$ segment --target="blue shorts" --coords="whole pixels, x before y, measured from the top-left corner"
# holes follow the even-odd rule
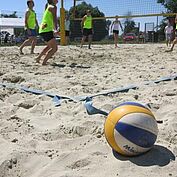
[[[37,35],[36,29],[30,29],[26,30],[26,37],[36,37]],[[28,30],[30,30],[31,34],[28,33]]]

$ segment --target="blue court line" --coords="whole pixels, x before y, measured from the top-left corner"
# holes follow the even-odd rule
[[[177,74],[175,74],[175,75],[167,77],[163,77],[159,79],[152,81],[147,81],[141,84],[137,85],[129,85],[125,87],[111,89],[103,91],[99,93],[90,95],[91,96],[85,96],[88,97],[92,98],[94,97],[102,95],[106,95],[116,93],[126,93],[131,89],[135,90],[138,89],[144,85],[157,84],[161,82],[175,80],[177,80]]]
[[[61,104],[61,100],[64,99],[68,99],[70,101],[76,102],[78,101],[74,99],[74,98],[66,96],[59,96],[59,95],[48,92],[47,92],[40,90],[29,88],[22,86],[18,86],[14,84],[4,83],[0,83],[0,87],[3,88],[8,88],[17,89],[23,92],[30,93],[37,95],[43,95],[51,97],[53,101],[55,106],[60,106]]]
[[[85,97],[85,100],[82,101],[85,101],[85,107],[87,111],[87,113],[90,115],[99,114],[106,115],[107,117],[108,113],[106,113],[106,112],[96,108],[93,105],[92,98],[100,95],[107,95],[112,93],[112,94],[114,93],[127,92],[131,89],[137,89],[141,87],[143,85],[157,84],[161,82],[175,80],[177,80],[177,74],[169,77],[164,77],[157,80],[145,82],[142,84],[138,86],[132,85],[126,87],[120,88],[116,88],[102,92],[101,92],[97,94],[90,95],[89,97]],[[162,123],[162,121],[157,121],[157,123]]]
[[[0,87],[5,88],[11,88],[20,90],[24,92],[30,93],[38,95],[43,95],[51,97],[55,105],[56,106],[60,106],[61,104],[62,99],[66,99],[70,101],[76,102],[85,101],[85,107],[87,111],[88,114],[91,115],[97,114],[108,115],[108,113],[94,107],[92,102],[92,98],[97,97],[95,96],[106,95],[116,93],[128,92],[131,89],[137,89],[144,85],[157,84],[161,82],[175,80],[177,80],[177,74],[175,74],[175,75],[167,77],[163,77],[159,79],[152,81],[148,81],[138,85],[131,85],[124,87],[105,90],[96,94],[89,95],[83,96],[78,96],[74,97],[66,96],[59,95],[48,92],[47,92],[40,90],[29,88],[23,86],[19,86],[14,84],[4,83],[0,83]]]
[[[88,97],[87,97],[84,104],[85,107],[87,112],[89,115],[100,114],[107,116],[108,114],[108,113],[100,109],[95,108],[93,105],[92,99]]]

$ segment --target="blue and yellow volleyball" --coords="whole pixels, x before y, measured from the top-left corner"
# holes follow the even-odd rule
[[[109,144],[112,148],[113,150],[122,155],[129,156],[135,156],[144,153],[152,148],[157,138],[158,132],[158,128],[156,120],[153,114],[147,107],[142,104],[134,102],[124,102],[110,112],[105,122],[104,128],[105,136]]]

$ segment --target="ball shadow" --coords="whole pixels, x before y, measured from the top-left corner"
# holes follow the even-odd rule
[[[152,149],[149,151],[141,155],[132,157],[125,157],[119,154],[113,150],[113,154],[115,158],[122,161],[126,161],[128,160],[135,164],[139,166],[144,166],[144,167],[156,165],[161,166],[161,167],[164,166],[168,165],[170,162],[171,161],[175,161],[175,156],[170,150],[165,147],[158,145],[154,145]]]

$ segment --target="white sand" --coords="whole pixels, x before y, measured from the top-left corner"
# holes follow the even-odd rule
[[[124,101],[137,101],[150,105],[154,114],[158,120],[163,120],[163,124],[159,124],[159,134],[155,145],[152,150],[145,154],[137,157],[130,158],[119,156],[114,156],[111,149],[106,140],[104,134],[104,116],[100,115],[89,116],[86,111],[82,102],[75,103],[64,100],[60,107],[55,107],[50,97],[26,93],[13,89],[4,89],[0,88],[0,177],[118,177],[140,177],[144,176],[153,177],[166,177],[170,176],[177,177],[177,163],[175,159],[177,155],[177,81],[169,81],[147,86],[143,86],[137,90],[131,90],[127,93],[111,94],[107,96],[98,96],[93,99],[95,106],[109,112],[115,106]],[[117,87],[143,83],[144,81],[155,80],[161,77],[169,76],[177,73],[177,52],[176,48],[172,53],[165,53],[166,46],[158,44],[136,45],[120,45],[120,48],[116,49],[112,46],[93,46],[92,50],[78,48],[74,46],[68,47],[60,47],[55,57],[49,61],[49,65],[43,66],[34,62],[35,55],[29,55],[29,48],[24,49],[26,55],[22,56],[18,54],[18,47],[0,47],[0,83],[13,83],[62,95],[74,96],[94,94],[106,89],[111,89]],[[37,47],[35,52],[40,52],[43,47]]]

